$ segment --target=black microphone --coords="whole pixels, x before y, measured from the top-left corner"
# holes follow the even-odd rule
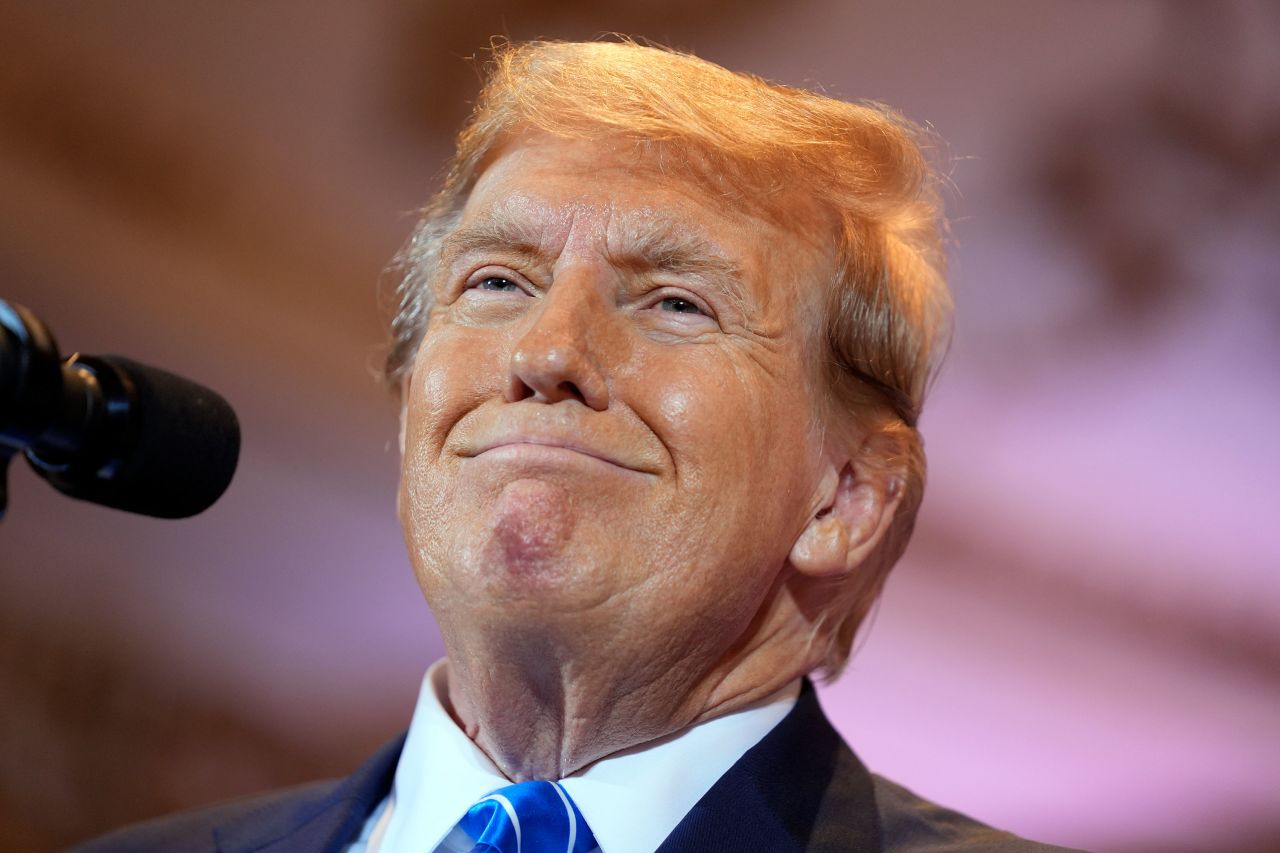
[[[232,407],[215,392],[173,374],[117,356],[74,355],[62,362],[50,330],[25,308],[0,300],[0,465],[20,451],[39,475],[68,496],[131,512],[162,518],[186,518],[207,509],[222,495],[232,479],[238,459],[240,437],[238,421]],[[3,513],[4,492],[0,488],[0,509]]]

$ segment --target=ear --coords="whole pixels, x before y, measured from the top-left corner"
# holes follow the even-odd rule
[[[868,441],[854,458],[838,455],[830,458],[819,485],[818,510],[805,526],[790,552],[790,563],[803,575],[817,579],[836,579],[849,574],[859,567],[876,548],[887,533],[902,497],[903,475],[884,461],[895,457],[878,454],[875,441]]]

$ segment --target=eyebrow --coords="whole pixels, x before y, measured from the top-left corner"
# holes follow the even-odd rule
[[[540,229],[534,228],[503,210],[480,221],[458,228],[447,235],[442,241],[441,260],[446,265],[452,264],[459,256],[469,253],[498,250],[526,256],[542,261],[552,260],[548,254],[540,249],[541,239]]]
[[[742,284],[742,268],[688,223],[659,214],[645,214],[635,220],[623,223],[617,239],[609,240],[606,251],[611,264],[637,273],[658,272],[698,278],[721,291],[736,309],[746,314],[748,303]],[[556,259],[542,247],[543,230],[504,205],[482,219],[458,228],[442,240],[441,261],[449,266],[461,256],[475,252],[495,251],[523,256],[535,263],[551,264]]]
[[[629,224],[621,238],[622,247],[616,251],[609,247],[610,260],[617,265],[640,271],[654,270],[681,275],[693,275],[713,279],[722,279],[735,291],[740,291],[739,281],[742,273],[740,266],[722,253],[713,243],[684,223],[661,217],[646,217],[646,221]]]

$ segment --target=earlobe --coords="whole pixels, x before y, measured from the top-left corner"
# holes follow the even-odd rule
[[[869,465],[856,468],[851,461],[834,477],[834,468],[823,478],[823,496],[829,496],[799,536],[790,553],[790,561],[801,574],[816,578],[837,578],[853,572],[877,546],[887,530],[900,501],[901,490],[897,473],[877,470]],[[836,479],[834,488],[829,488],[832,479]]]
[[[813,577],[837,577],[844,574],[845,556],[848,551],[848,535],[844,526],[829,513],[813,519],[808,523],[791,550],[790,561],[802,574]]]

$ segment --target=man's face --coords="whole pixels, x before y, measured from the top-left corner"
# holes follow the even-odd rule
[[[506,149],[480,176],[455,231],[446,239],[434,287],[437,304],[415,361],[406,399],[401,514],[412,561],[447,639],[464,631],[571,630],[616,657],[631,655],[652,668],[716,660],[744,637],[786,563],[788,551],[814,511],[822,441],[812,360],[819,300],[833,268],[833,260],[801,235],[814,220],[797,213],[794,233],[752,215],[749,200],[717,198],[685,178],[663,173],[627,142],[568,141],[534,135]]]

